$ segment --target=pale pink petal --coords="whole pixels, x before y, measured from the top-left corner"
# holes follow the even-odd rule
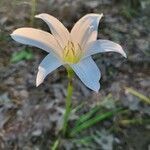
[[[84,58],[90,56],[94,54],[108,52],[115,52],[119,53],[126,58],[127,57],[125,52],[123,51],[122,47],[118,44],[114,42],[107,40],[98,40],[94,41],[90,43],[88,44],[90,45],[87,45]]]
[[[71,65],[72,69],[74,70],[77,75],[86,86],[92,90],[98,92],[100,88],[100,84],[99,81],[101,76],[100,71],[96,64],[91,57],[90,57],[83,59],[83,60],[76,64]]]
[[[53,36],[49,33],[38,29],[30,28],[20,28],[16,30],[11,34],[11,36],[14,40],[23,44],[24,44],[37,47],[46,51],[49,53],[52,52],[59,56],[63,55],[62,54],[62,51],[58,45],[57,42]]]
[[[45,21],[49,27],[51,31],[55,38],[61,46],[63,48],[64,48],[68,41],[69,39],[70,41],[70,34],[66,27],[56,18],[48,14],[43,13],[38,15],[37,15],[34,17],[39,18]]]
[[[47,75],[62,65],[62,62],[54,56],[52,54],[48,54],[43,60],[39,66],[36,80],[36,86],[39,86],[44,80]]]

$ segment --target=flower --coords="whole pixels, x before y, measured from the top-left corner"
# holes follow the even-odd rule
[[[30,28],[20,28],[15,30],[11,35],[11,36],[15,41],[42,49],[49,53],[43,60],[39,66],[37,76],[36,82],[36,86],[39,86],[44,80],[47,75],[62,65],[69,65],[85,85],[92,90],[98,92],[100,88],[100,84],[99,82],[101,75],[100,71],[96,64],[92,59],[91,55],[98,53],[108,52],[110,51],[117,52],[121,54],[125,57],[127,57],[121,46],[118,44],[108,40],[103,40],[99,39],[97,40],[98,27],[100,19],[102,18],[103,14],[96,14],[92,13],[84,16],[75,24],[70,33],[60,21],[54,17],[47,14],[44,13],[34,16],[41,19],[46,22],[50,29],[52,34],[38,29]]]

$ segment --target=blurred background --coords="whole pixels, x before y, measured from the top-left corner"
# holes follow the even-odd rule
[[[119,107],[127,108],[126,114],[117,114],[111,118],[99,123],[88,130],[82,136],[98,135],[90,141],[74,142],[73,140],[63,140],[62,149],[71,150],[77,149],[82,150],[150,150],[150,70],[150,0],[0,0],[0,150],[48,150],[52,142],[55,138],[62,123],[62,115],[64,111],[67,82],[66,70],[62,67],[56,70],[47,77],[44,83],[37,88],[35,86],[35,82],[39,64],[46,54],[46,53],[39,49],[30,47],[17,43],[10,38],[12,31],[20,27],[29,27],[39,28],[46,31],[50,30],[42,20],[34,19],[34,15],[45,12],[57,17],[70,30],[76,21],[84,15],[88,13],[104,13],[104,16],[100,22],[98,38],[111,40],[121,44],[128,57],[127,60],[117,53],[111,53],[99,54],[93,57],[102,73],[101,84],[101,89],[99,93],[95,93],[86,88],[76,76],[74,79],[74,86],[73,105],[76,106],[82,103],[84,104],[81,110],[74,116],[70,119],[75,120],[77,116],[89,111],[90,108],[98,104],[102,106],[105,110],[110,110]]]

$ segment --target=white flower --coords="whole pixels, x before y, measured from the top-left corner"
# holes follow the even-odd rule
[[[52,34],[38,29],[30,28],[20,28],[14,31],[11,36],[15,41],[32,46],[34,46],[44,50],[49,53],[44,59],[39,66],[38,71],[36,82],[37,86],[41,84],[46,76],[51,72],[56,69],[62,65],[69,65],[74,71],[84,84],[89,88],[97,92],[100,88],[100,84],[99,82],[101,75],[99,69],[93,60],[91,56],[92,54],[107,52],[112,51],[117,52],[121,54],[125,57],[127,57],[121,46],[118,44],[108,40],[97,40],[97,35],[99,22],[103,14],[88,14],[83,17],[75,24],[70,33],[60,21],[54,17],[50,15],[42,13],[44,14],[37,15],[34,17],[44,20],[50,28]]]

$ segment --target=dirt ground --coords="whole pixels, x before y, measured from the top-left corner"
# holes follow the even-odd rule
[[[112,53],[99,54],[93,57],[101,71],[102,75],[101,82],[101,89],[99,93],[95,93],[86,88],[76,76],[74,79],[74,86],[73,105],[76,106],[84,102],[84,108],[75,116],[77,116],[89,111],[87,110],[106,99],[111,102],[110,107],[122,107],[127,109],[127,113],[123,114],[117,114],[112,118],[97,124],[84,133],[77,136],[77,138],[100,133],[102,134],[88,143],[74,142],[65,138],[61,149],[70,150],[150,150],[150,124],[143,120],[150,120],[150,105],[145,102],[138,96],[130,92],[128,88],[132,89],[142,94],[150,100],[150,27],[150,22],[149,1],[141,1],[139,8],[129,8],[123,3],[115,2],[111,0],[89,0],[85,1],[79,0],[69,1],[61,0],[38,0],[35,14],[44,12],[53,15],[61,20],[70,30],[73,25],[79,18],[88,13],[104,13],[104,16],[100,23],[98,38],[111,40],[120,43],[129,57],[125,59],[120,54]],[[66,70],[62,67],[56,70],[48,76],[43,84],[36,89],[35,82],[39,64],[46,54],[46,53],[39,49],[22,45],[17,43],[10,38],[10,33],[17,28],[30,26],[48,31],[48,27],[41,20],[35,19],[31,21],[31,1],[5,0],[0,0],[0,89],[0,150],[49,150],[57,134],[62,121],[62,116],[64,112],[67,81]],[[13,53],[28,49],[33,55],[31,59],[22,60],[17,62],[12,61]],[[140,123],[135,121],[135,123],[119,124],[121,120],[142,120]],[[107,108],[108,104],[102,106]]]

